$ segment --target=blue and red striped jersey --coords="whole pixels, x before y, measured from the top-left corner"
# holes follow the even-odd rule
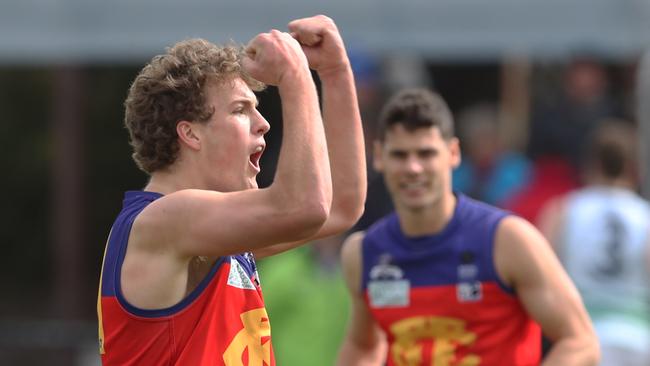
[[[452,219],[439,234],[408,238],[402,231],[396,212],[386,216],[368,229],[362,244],[363,265],[362,286],[367,304],[374,318],[386,334],[389,344],[388,365],[518,365],[538,365],[540,361],[541,329],[528,315],[514,293],[499,277],[495,269],[493,251],[496,228],[506,212],[456,193],[457,202]]]
[[[121,291],[121,268],[124,258],[132,225],[138,214],[150,203],[163,196],[154,192],[131,191],[126,193],[123,208],[113,225],[106,246],[101,276],[97,307],[98,314],[100,351],[104,365],[199,365],[242,366],[246,365],[275,366],[270,337],[270,326],[257,276],[254,259],[250,253],[223,257],[216,260],[210,272],[188,296],[172,307],[153,310],[136,308],[125,299]]]

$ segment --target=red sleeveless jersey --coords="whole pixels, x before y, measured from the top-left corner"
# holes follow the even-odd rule
[[[195,366],[208,365],[231,366],[274,366],[275,362],[271,345],[269,320],[265,309],[254,261],[250,253],[224,257],[216,261],[206,278],[181,302],[169,308],[156,310],[139,309],[128,303],[122,295],[120,285],[120,274],[130,230],[135,218],[148,204],[161,196],[157,192],[126,192],[123,208],[113,226],[106,247],[102,269],[97,307],[98,313],[100,351],[104,365],[164,365]]]
[[[493,254],[493,240],[497,224],[507,213],[457,194],[458,203],[450,223],[439,234],[419,237],[407,237],[402,233],[397,215],[393,213],[369,228],[363,241],[363,288],[367,305],[373,317],[386,334],[389,345],[387,365],[408,366],[430,365],[437,366],[530,366],[539,364],[541,355],[541,332],[539,326],[530,318],[513,292],[499,278],[494,267]]]

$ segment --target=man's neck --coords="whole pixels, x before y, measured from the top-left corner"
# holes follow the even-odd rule
[[[157,171],[151,174],[151,178],[143,190],[148,191],[152,191],[167,195],[180,190],[187,189],[203,189],[202,185],[198,182],[194,178],[191,174],[185,174],[173,168],[168,168],[163,170]]]
[[[443,230],[451,220],[453,216],[457,202],[457,198],[452,192],[448,192],[437,202],[430,206],[415,210],[413,209],[397,208],[401,228],[405,235],[410,237],[414,237],[437,234]]]

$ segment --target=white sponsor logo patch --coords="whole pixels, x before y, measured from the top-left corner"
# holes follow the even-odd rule
[[[457,298],[459,302],[474,302],[482,300],[482,286],[481,282],[477,281],[471,282],[462,282],[457,284]]]
[[[230,262],[230,270],[227,283],[228,285],[242,289],[250,289],[254,290],[255,287],[251,280],[244,269],[241,265],[235,258],[231,257]]]
[[[403,307],[409,305],[410,283],[408,280],[382,280],[380,281],[370,281],[368,284],[368,293],[371,306],[376,308],[393,307]]]

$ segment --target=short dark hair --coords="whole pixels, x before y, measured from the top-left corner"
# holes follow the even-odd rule
[[[455,136],[454,129],[454,123],[452,115],[444,99],[438,94],[424,88],[411,88],[400,91],[391,97],[382,110],[379,117],[378,126],[378,140],[384,141],[387,131],[397,124],[403,125],[406,130],[411,132],[421,128],[437,127],[441,135],[445,140],[449,140]]]
[[[593,132],[590,137],[584,153],[584,158],[587,168],[595,169],[606,178],[613,179],[619,178],[632,171],[636,168],[637,158],[635,127],[629,122],[616,119],[607,119],[600,122],[598,126]]]

